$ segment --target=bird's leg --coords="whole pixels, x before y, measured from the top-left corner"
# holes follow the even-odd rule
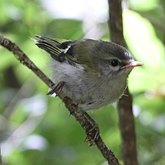
[[[56,94],[60,93],[65,83],[64,81],[60,81],[57,85],[54,85],[56,86],[51,89],[53,90],[50,90],[47,94],[47,95],[51,95],[55,93],[58,93]]]

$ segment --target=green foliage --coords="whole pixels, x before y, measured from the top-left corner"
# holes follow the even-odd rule
[[[65,164],[70,165],[76,164],[83,165],[91,165],[102,164],[104,160],[96,147],[89,147],[85,141],[85,134],[72,116],[68,112],[61,101],[57,98],[46,96],[47,91],[47,87],[32,73],[15,59],[10,52],[0,47],[0,111],[0,140],[4,140],[2,144],[2,154],[6,165],[12,165],[21,164],[26,165],[33,164],[40,165],[44,164],[55,165],[61,165]],[[123,16],[124,20],[124,35],[129,48],[133,55],[140,61],[144,62],[144,67],[140,68],[134,70],[129,79],[129,87],[134,96],[134,107],[136,124],[137,142],[139,161],[141,165],[163,165],[165,161],[165,112],[165,80],[164,76],[165,68],[165,29],[165,4],[163,0],[141,1],[129,0],[128,4],[130,9],[124,10]],[[22,49],[46,74],[51,75],[50,69],[48,65],[49,59],[46,53],[36,47],[31,39],[35,34],[39,34],[60,39],[79,39],[86,35],[83,29],[83,20],[60,18],[55,18],[50,15],[46,9],[42,6],[41,1],[12,0],[0,0],[0,7],[1,11],[0,18],[0,32],[17,43]],[[94,112],[89,113],[97,122],[100,127],[102,136],[106,143],[121,161],[120,134],[118,124],[117,112],[115,106],[110,105]],[[109,36],[106,22],[99,20],[95,26],[101,27],[102,31],[102,38],[108,40]]]

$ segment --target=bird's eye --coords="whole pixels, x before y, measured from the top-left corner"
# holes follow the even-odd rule
[[[113,59],[110,61],[110,65],[113,67],[115,67],[119,65],[119,61],[117,59]]]

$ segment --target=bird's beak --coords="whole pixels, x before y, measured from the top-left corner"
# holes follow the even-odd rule
[[[126,65],[121,68],[124,69],[133,69],[135,67],[139,66],[143,66],[143,63],[139,62],[140,61],[131,60],[131,61],[126,64]]]

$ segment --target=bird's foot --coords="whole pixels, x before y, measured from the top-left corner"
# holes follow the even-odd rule
[[[60,93],[65,83],[64,81],[60,81],[57,85],[54,85],[56,86],[52,88],[47,94],[47,95],[51,95],[55,93],[57,94]]]

